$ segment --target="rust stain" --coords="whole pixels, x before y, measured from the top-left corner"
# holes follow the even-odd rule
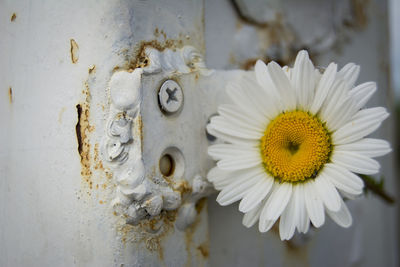
[[[60,111],[58,115],[58,123],[62,123],[62,118],[64,111],[65,113],[66,107],[63,107]]]
[[[139,130],[140,137],[141,139],[141,143],[143,144],[143,123],[141,115],[138,115],[137,119],[137,123]],[[143,145],[141,147],[141,152],[143,155]]]
[[[182,197],[185,195],[193,193],[192,192],[192,188],[188,182],[189,181],[183,180],[179,182],[175,188],[175,190],[179,191],[180,192]]]
[[[208,258],[209,256],[209,244],[207,241],[203,243],[197,247],[197,248],[201,254],[204,258]]]
[[[134,50],[134,54],[133,59],[129,61],[127,68],[128,69],[143,68],[149,65],[150,64],[150,60],[146,55],[145,50],[149,47],[154,48],[160,51],[164,51],[166,49],[170,49],[174,50],[183,46],[183,41],[179,40],[167,39],[166,36],[165,32],[161,31],[160,32],[164,37],[164,41],[153,40],[149,41],[143,41],[138,44]],[[118,69],[121,68],[117,66],[114,69],[118,67]]]
[[[252,69],[255,65],[255,63],[256,63],[258,59],[249,59],[247,60],[241,64],[241,69],[248,70]]]
[[[153,33],[155,37],[159,37],[160,33],[158,27],[156,27]]]
[[[95,166],[94,164],[94,169],[99,170],[103,170],[103,171],[105,170],[103,164],[104,163],[100,160],[99,151],[99,145],[97,142],[94,147],[94,160]]]
[[[9,87],[8,90],[9,103],[12,104],[13,100],[13,94],[12,87]]]
[[[137,226],[126,224],[122,225],[118,230],[122,236],[121,241],[125,244],[128,242],[140,242],[144,244],[147,250],[151,252],[157,253],[160,260],[164,260],[164,252],[162,242],[170,233],[174,228],[174,223],[176,219],[177,215],[177,211],[162,211],[161,214],[152,218],[141,221]],[[115,212],[114,214],[116,217],[117,215]]]
[[[157,38],[161,36],[164,38],[165,41],[167,38],[167,36],[164,30],[159,30],[158,27],[156,27],[153,33],[156,38],[157,36]]]
[[[193,240],[194,233],[196,232],[196,229],[200,222],[200,216],[197,216],[193,224],[188,227],[185,232],[185,247],[187,254],[187,261],[185,266],[189,267],[192,266],[192,247],[194,247]]]
[[[200,214],[204,207],[205,207],[207,203],[207,199],[208,198],[204,197],[200,199],[200,201],[199,199],[195,205],[195,207],[197,214]]]
[[[293,242],[289,240],[290,241],[285,241],[284,244],[286,244],[286,249],[284,253],[285,256],[283,257],[284,261],[284,266],[294,266],[305,267],[310,266],[308,255],[308,247],[307,245],[303,245],[299,246],[293,244]]]
[[[192,247],[197,249],[197,250],[193,252],[200,252],[196,255],[201,255],[205,258],[208,257],[209,253],[209,243],[208,239],[199,245],[197,247],[194,243],[194,235],[201,221],[201,217],[200,214],[201,212],[207,204],[207,200],[206,198],[202,198],[197,202],[195,207],[198,215],[197,215],[195,220],[192,225],[191,225],[186,229],[185,234],[185,246],[187,253],[187,259],[186,266],[192,266],[193,262],[192,261]]]
[[[77,43],[74,39],[70,39],[70,48],[71,60],[73,64],[77,63],[79,58],[79,47]]]
[[[86,89],[82,92],[86,95],[85,101],[81,103],[76,105],[78,120],[75,128],[76,132],[78,147],[78,152],[80,156],[81,168],[81,174],[83,178],[88,184],[90,189],[94,186],[91,178],[92,174],[91,165],[91,156],[90,151],[91,147],[89,138],[89,134],[94,130],[94,127],[90,125],[89,121],[90,113],[90,100],[91,98],[88,85],[86,82],[85,85]]]
[[[363,29],[367,26],[368,22],[368,16],[367,16],[369,4],[369,0],[350,0],[353,17],[351,21],[346,21],[344,25],[358,29]]]
[[[15,12],[14,12],[11,17],[10,20],[12,22],[14,22],[16,20],[17,16]]]

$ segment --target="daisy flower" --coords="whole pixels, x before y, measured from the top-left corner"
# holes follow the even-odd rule
[[[349,227],[352,223],[352,217],[342,198],[353,198],[363,193],[363,181],[357,174],[371,175],[379,172],[380,164],[372,158],[386,154],[391,151],[390,144],[383,140],[365,137],[378,128],[389,115],[384,107],[362,108],[376,90],[375,82],[368,82],[355,86],[360,67],[350,62],[338,71],[336,63],[331,63],[322,73],[313,66],[306,51],[299,51],[293,68],[281,67],[273,61],[266,65],[261,61],[257,61],[254,73],[238,82],[227,85],[227,93],[233,103],[219,106],[218,115],[213,117],[207,127],[208,132],[225,142],[209,146],[208,154],[217,161],[216,166],[208,172],[208,180],[220,191],[216,201],[223,206],[240,200],[239,210],[244,213],[243,224],[248,228],[258,222],[259,232],[266,232],[279,220],[279,232],[282,240],[290,239],[296,231],[306,233],[311,223],[317,228],[324,224],[326,215],[342,227]]]

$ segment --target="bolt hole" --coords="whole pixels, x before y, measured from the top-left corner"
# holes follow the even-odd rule
[[[176,147],[167,147],[163,152],[160,157],[159,164],[159,170],[161,174],[165,177],[172,177],[175,179],[180,179],[183,177],[185,168],[184,157],[181,151]]]
[[[159,162],[159,166],[161,174],[168,177],[172,175],[174,172],[175,166],[175,162],[172,156],[168,154],[166,154],[162,156]]]

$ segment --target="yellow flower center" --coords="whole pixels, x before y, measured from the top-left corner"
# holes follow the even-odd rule
[[[315,178],[319,170],[328,162],[331,149],[331,141],[330,134],[318,118],[304,111],[283,112],[270,122],[261,140],[261,151],[263,162],[268,173],[282,182],[295,182],[304,181],[310,178]]]

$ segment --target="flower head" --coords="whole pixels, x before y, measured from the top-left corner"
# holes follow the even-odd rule
[[[212,118],[207,128],[209,133],[221,139],[225,143],[210,145],[208,152],[217,162],[217,166],[210,170],[208,178],[220,192],[217,198],[218,204],[227,205],[240,200],[239,210],[244,213],[243,224],[249,228],[259,220],[259,230],[266,233],[279,218],[279,232],[282,240],[290,239],[296,230],[304,233],[308,231],[310,222],[317,228],[324,224],[326,214],[342,227],[349,227],[353,219],[341,197],[353,198],[363,192],[363,182],[357,174],[376,174],[381,166],[372,158],[386,154],[391,151],[389,143],[379,139],[365,137],[377,129],[388,114],[383,107],[363,108],[377,88],[373,81],[354,86],[359,74],[359,66],[349,63],[338,72],[336,63],[331,63],[322,73],[313,66],[306,51],[299,51],[293,68],[281,67],[273,61],[266,65],[261,61],[256,61],[254,78],[244,78],[238,83],[228,85],[227,92],[233,103],[219,106],[218,111],[219,115]]]

